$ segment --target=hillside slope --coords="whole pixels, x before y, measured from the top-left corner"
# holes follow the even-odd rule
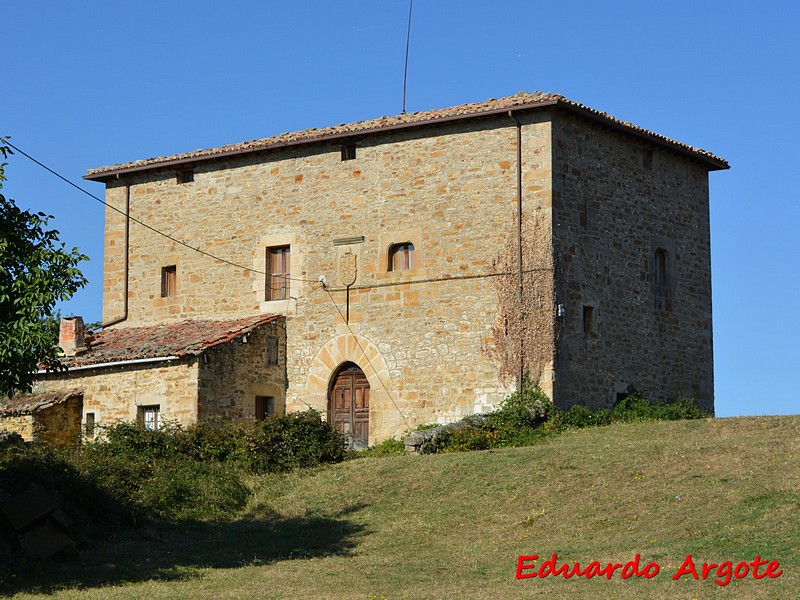
[[[54,587],[85,587],[56,591],[55,598],[102,598],[110,594],[122,598],[521,598],[547,596],[558,598],[701,598],[723,595],[738,598],[794,598],[800,585],[800,417],[763,417],[617,425],[557,435],[534,447],[472,453],[356,460],[310,473],[259,479],[257,493],[246,514],[231,522],[156,532],[85,555],[80,565],[59,566],[51,576]],[[558,564],[625,563],[640,554],[640,568],[652,561],[661,566],[658,576],[622,578],[618,569],[611,579],[577,577],[515,578],[519,555],[541,555],[537,565],[557,552]],[[725,574],[713,570],[706,580],[671,579],[690,553],[700,572],[704,562],[776,560],[783,572],[778,578],[753,579],[751,566],[747,577],[721,586],[712,580]]]

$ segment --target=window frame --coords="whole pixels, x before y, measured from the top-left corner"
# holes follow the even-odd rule
[[[357,157],[357,143],[345,143],[340,146],[341,154],[341,160],[342,162],[351,160],[355,160]]]
[[[655,307],[659,310],[669,310],[671,307],[672,289],[672,263],[669,250],[660,245],[653,251],[653,278]]]
[[[254,402],[254,417],[256,421],[261,421],[275,415],[276,400],[275,396],[256,395]]]
[[[97,422],[96,411],[92,411],[90,412],[86,412],[84,416],[84,434],[86,437],[93,438],[96,432]]]
[[[143,429],[151,431],[158,431],[161,425],[160,404],[156,404],[154,405],[141,405],[137,407],[137,420]],[[153,416],[152,420],[148,419],[149,414]]]
[[[192,183],[194,180],[194,168],[188,168],[176,172],[176,182],[179,184],[183,184]]]
[[[291,286],[291,245],[282,245],[280,246],[272,246],[266,248],[265,301],[273,301],[287,300],[290,298]],[[275,286],[275,281],[280,278],[284,279],[282,285]]]
[[[387,271],[392,272],[409,271],[414,269],[414,257],[415,245],[410,241],[406,241],[390,244],[388,251]],[[402,261],[399,265],[397,259],[399,253],[402,253]]]
[[[595,305],[586,304],[582,306],[581,323],[581,330],[583,334],[588,335],[596,333],[596,322]]]
[[[161,266],[161,298],[167,298],[177,296],[177,265],[173,264],[171,265]]]

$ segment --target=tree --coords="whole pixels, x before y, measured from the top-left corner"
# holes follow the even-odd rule
[[[14,202],[0,193],[0,395],[11,395],[16,391],[31,391],[36,371],[42,367],[55,370],[62,368],[58,359],[58,324],[54,310],[57,302],[68,300],[75,292],[86,284],[86,280],[77,267],[78,263],[89,259],[74,248],[68,251],[58,237],[59,231],[47,229],[48,220],[54,218],[41,212],[33,213],[19,209]],[[4,159],[12,153],[4,138],[0,138],[0,153]],[[5,163],[0,165],[0,191],[5,180]]]

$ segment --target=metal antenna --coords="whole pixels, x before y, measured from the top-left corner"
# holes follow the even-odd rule
[[[407,81],[408,66],[409,48],[411,28],[411,21],[413,4],[413,0],[410,0],[409,9],[408,23],[407,38],[405,56],[403,91],[402,114],[406,114],[406,103]]]

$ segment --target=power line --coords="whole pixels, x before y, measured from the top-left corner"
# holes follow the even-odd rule
[[[2,139],[4,143],[50,173],[74,188],[107,207],[149,230],[193,251],[210,258],[229,265],[269,277],[269,273],[245,266],[223,258],[200,249],[174,237],[140,220],[113,206],[87,190],[81,187],[35,158],[10,142],[7,137]],[[280,276],[286,279],[311,283],[316,283],[316,281],[290,277],[286,276]]]
[[[362,285],[354,285],[349,287],[350,291],[359,290],[364,290],[376,288],[430,283],[447,282],[490,278],[506,276],[517,275],[517,270],[488,273],[483,273],[468,275],[444,276],[440,277],[411,280],[400,280],[396,281]],[[540,267],[536,268],[523,269],[522,273],[547,272],[553,271],[553,267]],[[336,292],[345,291],[347,287],[338,286],[329,289]]]

